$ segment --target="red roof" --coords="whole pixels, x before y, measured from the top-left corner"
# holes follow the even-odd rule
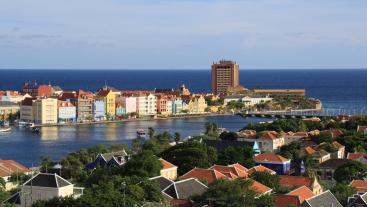
[[[239,168],[241,168],[247,169],[242,166],[241,167],[229,166],[215,165],[211,167],[208,169],[213,169],[218,171],[224,174],[227,173],[231,173],[237,176],[238,177],[246,177],[249,175],[246,172],[246,170],[242,170]],[[241,164],[236,164],[239,165]]]
[[[367,159],[367,153],[348,153],[347,158],[347,159],[354,160],[361,158],[361,157]]]
[[[268,168],[261,165],[257,166],[255,166],[251,168],[246,172],[250,175],[251,175],[256,172],[266,172],[272,174],[276,174],[276,172]]]
[[[289,195],[285,195],[277,194],[273,196],[275,201],[275,207],[288,207],[294,205],[292,206],[298,207],[302,204],[301,203],[298,196]]]
[[[200,180],[205,180],[210,184],[214,182],[219,179],[228,179],[228,177],[222,173],[216,170],[212,169],[207,169],[195,168],[180,177],[183,179],[194,178],[196,178]]]
[[[342,134],[343,136],[343,132],[339,129],[331,129],[329,130],[332,135],[332,138],[337,138],[341,136]]]
[[[298,176],[297,176],[279,175],[280,180],[279,181],[280,186],[287,187],[298,187],[305,186],[310,188],[311,187],[313,182],[313,178]]]
[[[332,145],[338,149],[344,148],[344,145],[343,145],[336,141],[335,141],[331,143],[334,144]]]
[[[109,88],[108,90],[102,90],[98,91],[97,96],[104,97],[108,96],[108,95],[110,92]]]
[[[265,194],[272,191],[272,189],[262,184],[261,183],[251,179],[252,183],[252,186],[251,186],[253,190],[261,194]]]
[[[5,177],[10,176],[14,173],[23,173],[30,172],[30,169],[18,163],[13,160],[0,160],[0,177]]]
[[[33,100],[36,100],[36,98],[30,98],[28,97],[24,99],[21,103],[21,105],[26,106],[32,106],[33,102]]]
[[[289,136],[302,137],[308,137],[308,133],[306,132],[294,132],[296,133],[289,131],[291,132],[287,132],[288,137]]]
[[[310,198],[315,196],[315,195],[309,188],[305,186],[302,186],[288,193],[287,195],[291,195],[296,196],[298,197],[301,203],[303,203],[303,201]]]
[[[276,154],[264,153],[265,154],[260,154],[254,157],[254,160],[257,162],[286,162],[290,161],[290,160],[281,156]]]
[[[357,192],[362,193],[363,193],[367,192],[367,181],[361,180],[353,180],[350,185],[357,189]]]
[[[162,168],[163,169],[168,169],[178,167],[169,162],[161,158],[158,160],[161,162]]]
[[[269,139],[273,140],[278,138],[278,133],[275,131],[265,131],[261,136],[262,139]]]
[[[307,118],[301,119],[304,121],[317,122],[321,122],[321,119],[317,117],[313,117],[311,118]]]
[[[306,147],[304,150],[305,153],[309,155],[311,155],[317,152],[312,148],[310,147]]]

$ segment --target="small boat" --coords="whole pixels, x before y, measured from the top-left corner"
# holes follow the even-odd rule
[[[139,129],[135,132],[137,133],[137,137],[140,138],[145,138],[146,136],[145,130],[143,129]]]
[[[40,132],[40,128],[36,127],[32,127],[31,129],[33,133],[39,133]]]
[[[9,127],[1,127],[0,130],[0,132],[10,132],[11,130],[11,128]]]

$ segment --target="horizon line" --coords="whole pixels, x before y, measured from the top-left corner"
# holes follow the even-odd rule
[[[138,70],[144,71],[145,70],[211,70],[211,68],[135,68],[131,69],[127,68],[0,68],[0,72],[2,70],[114,70],[118,71],[118,70],[122,71],[123,70],[127,71]],[[362,68],[239,68],[239,70],[367,70],[367,66],[366,68],[360,67]]]

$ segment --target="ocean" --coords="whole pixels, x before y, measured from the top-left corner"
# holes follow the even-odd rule
[[[158,132],[167,131],[171,133],[178,132],[184,137],[203,133],[206,122],[213,122],[229,130],[236,131],[250,123],[269,120],[258,118],[242,118],[238,116],[218,116],[216,117],[205,117],[185,119],[173,119],[149,121],[140,121],[106,124],[75,126],[51,127],[42,128],[41,134],[35,134],[23,129],[13,128],[12,133],[0,133],[0,159],[13,159],[28,166],[38,165],[40,156],[50,156],[57,161],[67,154],[84,147],[88,147],[98,144],[129,144],[136,135],[136,129],[152,127]],[[210,92],[210,70],[204,70],[0,70],[0,90],[21,90],[23,83],[29,80],[35,80],[40,84],[47,84],[58,85],[65,90],[73,90],[82,89],[94,91],[103,86],[105,82],[109,85],[122,90],[133,89],[177,88],[183,83],[193,92]],[[321,100],[325,108],[352,110],[358,113],[367,113],[367,70],[240,70],[240,83],[247,88],[278,88],[282,89],[297,88],[306,89],[307,95]]]

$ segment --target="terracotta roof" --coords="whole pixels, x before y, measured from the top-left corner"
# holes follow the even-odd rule
[[[298,207],[302,204],[301,203],[298,196],[289,195],[285,195],[277,194],[273,196],[275,201],[275,207],[286,207],[293,206]]]
[[[0,177],[5,177],[9,176],[14,173],[25,173],[30,172],[30,169],[20,164],[13,160],[0,160]]]
[[[261,194],[265,194],[272,191],[272,189],[262,184],[261,183],[254,180],[250,179],[252,182],[252,186],[251,186],[253,190]]]
[[[213,169],[218,171],[224,174],[227,173],[231,173],[237,176],[238,177],[247,177],[248,175],[245,170],[242,170],[233,166],[225,166],[219,165],[215,165],[211,167],[208,169]],[[244,168],[243,165],[242,167]],[[239,165],[238,163],[237,165]]]
[[[161,158],[158,160],[161,162],[162,168],[163,169],[168,169],[178,167],[169,162]]]
[[[112,91],[108,89],[109,90],[102,90],[98,91],[97,96],[104,97],[108,96],[108,94]]]
[[[317,122],[321,122],[321,119],[317,117],[310,117],[312,118],[307,118],[301,119],[304,121]]]
[[[301,203],[303,203],[303,201],[310,198],[315,196],[315,195],[309,188],[305,186],[302,186],[288,193],[287,195],[291,195],[296,196],[298,197]]]
[[[358,132],[365,132],[367,130],[367,126],[359,126],[358,124],[357,131]]]
[[[314,149],[310,147],[306,147],[304,150],[305,153],[309,155],[315,154],[316,153],[316,149],[315,151]]]
[[[354,180],[349,184],[352,186],[357,189],[357,191],[361,193],[362,192],[367,192],[367,181],[361,180]]]
[[[320,130],[311,130],[313,131],[309,131],[308,134],[312,136],[319,135],[320,134]]]
[[[260,154],[254,157],[254,160],[257,162],[283,162],[281,163],[285,162],[290,161],[290,160],[279,155],[267,153],[263,153],[265,154]]]
[[[314,142],[310,140],[304,140],[303,143],[304,146],[308,147],[312,147],[317,146],[317,143]]]
[[[194,178],[196,178],[200,180],[206,180],[208,183],[209,184],[214,182],[219,179],[228,179],[228,177],[222,173],[213,169],[207,169],[195,168],[180,177],[183,179]]]
[[[342,134],[343,136],[343,132],[339,129],[330,129],[329,131],[332,135],[333,138],[337,138],[341,136]]]
[[[238,169],[243,171],[247,171],[248,169],[240,164],[239,163],[235,163],[235,164],[228,165],[228,166],[232,166]]]
[[[73,99],[77,98],[78,94],[77,96],[76,92],[63,92],[60,98],[60,100]]]
[[[367,159],[367,153],[348,153],[347,158],[347,159],[354,160],[361,158],[361,157]]]
[[[278,133],[275,131],[265,131],[261,136],[262,139],[269,139],[273,140],[278,138]]]
[[[336,141],[335,141],[331,143],[334,145],[333,146],[338,149],[344,148],[344,145],[343,145]]]
[[[36,100],[36,98],[30,98],[28,97],[24,99],[21,103],[21,105],[26,106],[32,106],[33,102],[33,100]]]
[[[308,137],[308,133],[306,132],[295,132],[289,131],[291,132],[287,132],[286,135],[289,136],[304,137]]]
[[[251,168],[246,172],[250,175],[251,175],[256,172],[266,172],[272,174],[276,174],[276,172],[268,168],[261,165],[257,166],[255,166]]]
[[[279,175],[280,180],[279,181],[280,186],[287,187],[300,187],[302,186],[311,187],[313,182],[313,178],[298,176],[297,176]]]
[[[239,132],[239,136],[241,137],[250,138],[256,138],[256,136],[257,132],[254,130],[242,130]]]

